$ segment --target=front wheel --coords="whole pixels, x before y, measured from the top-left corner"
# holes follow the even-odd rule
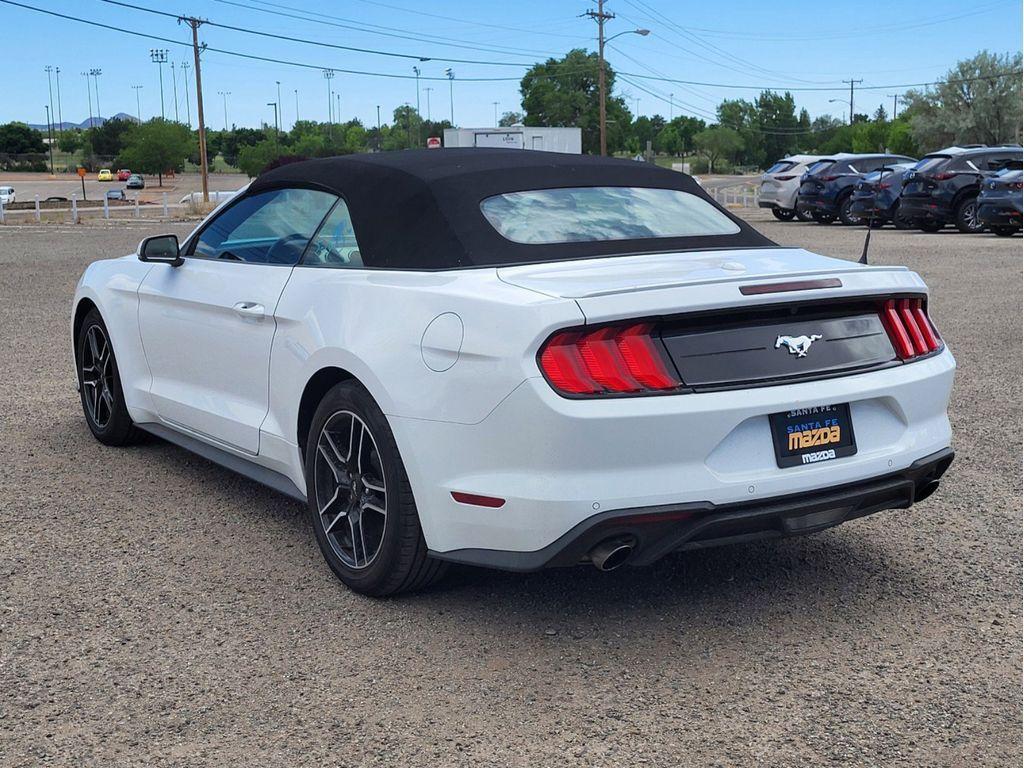
[[[980,233],[984,230],[984,226],[978,217],[977,203],[976,198],[970,198],[960,203],[957,209],[956,218],[956,225],[961,233],[970,234]]]
[[[793,209],[789,209],[774,207],[771,210],[775,218],[781,221],[791,221],[797,213]]]
[[[103,444],[117,446],[128,444],[137,438],[138,434],[126,407],[116,359],[107,329],[98,311],[94,308],[86,316],[81,326],[76,343],[76,363],[80,396],[87,424],[94,437]]]
[[[1018,232],[1019,228],[1013,225],[992,225],[990,228],[993,233],[1002,237],[1008,237],[1012,236]]]
[[[442,576],[446,563],[429,557],[407,474],[387,419],[368,392],[353,381],[338,384],[324,396],[313,419],[305,451],[307,500],[314,532],[321,551],[336,576],[353,590],[371,596],[380,597],[423,588]]]

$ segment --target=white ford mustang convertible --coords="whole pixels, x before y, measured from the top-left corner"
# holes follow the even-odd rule
[[[415,589],[434,581],[449,561],[523,571],[589,562],[602,569],[649,564],[667,553],[747,540],[811,533],[881,510],[906,508],[933,492],[953,458],[947,408],[955,364],[928,315],[928,290],[918,275],[900,267],[865,266],[776,245],[712,201],[689,177],[640,163],[516,150],[455,149],[330,158],[291,164],[267,172],[205,219],[182,244],[173,234],[147,238],[133,255],[91,263],[75,291],[71,330],[81,399],[88,427],[105,445],[126,445],[143,429],[307,503],[316,540],[332,570],[351,588],[374,596]]]

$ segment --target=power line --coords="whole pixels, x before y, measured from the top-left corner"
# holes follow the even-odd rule
[[[433,57],[343,45],[299,38],[204,20],[204,24],[210,26],[251,35],[327,48],[368,54],[422,61],[438,59],[446,62],[498,66],[529,67],[534,65],[530,62],[508,62],[481,60],[461,59],[446,57]],[[174,19],[178,18],[177,14],[170,13],[127,3],[120,0],[100,0],[104,3]]]

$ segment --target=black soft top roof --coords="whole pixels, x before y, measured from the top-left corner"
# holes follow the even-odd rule
[[[691,177],[645,163],[592,156],[509,149],[455,148],[341,156],[288,164],[264,173],[251,184],[246,195],[282,187],[314,187],[342,196],[348,205],[363,263],[369,267],[422,270],[504,265],[642,252],[774,246],[772,242],[714,202]],[[626,186],[674,189],[694,194],[711,203],[739,226],[738,234],[725,235],[577,242],[545,245],[514,243],[501,236],[481,213],[480,202],[488,197],[509,192],[579,186]]]

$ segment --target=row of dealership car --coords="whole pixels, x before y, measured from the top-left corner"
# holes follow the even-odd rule
[[[778,161],[762,176],[759,203],[782,221],[799,220],[829,224],[837,220],[846,225],[882,226],[890,222],[900,229],[918,229],[933,233],[952,223],[963,233],[990,231],[1000,236],[1011,236],[1022,229],[1022,149],[1020,145],[949,147],[919,159],[884,153],[874,154],[794,155]]]

